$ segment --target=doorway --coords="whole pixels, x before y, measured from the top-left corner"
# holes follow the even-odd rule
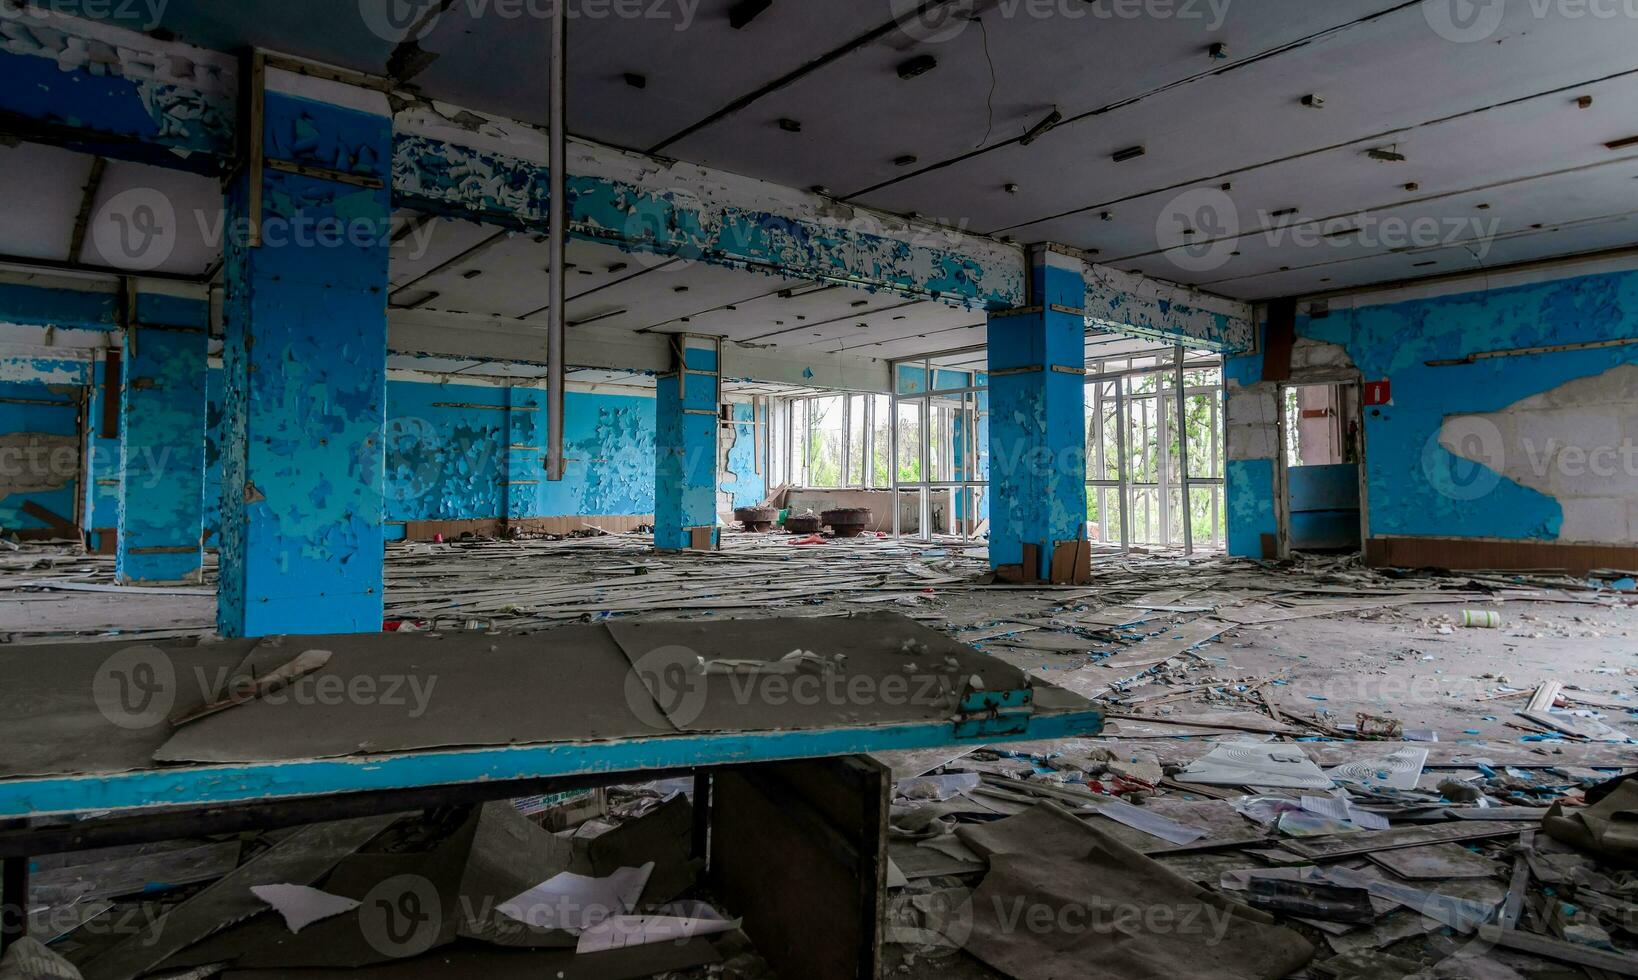
[[[1361,480],[1364,446],[1360,413],[1361,399],[1358,381],[1282,385],[1280,389],[1281,423],[1281,458],[1284,493],[1281,530],[1287,551],[1333,554],[1359,553],[1363,538]]]

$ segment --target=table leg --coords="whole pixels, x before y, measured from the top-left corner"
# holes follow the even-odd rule
[[[28,926],[27,905],[28,883],[30,860],[25,857],[10,857],[0,860],[0,954],[16,940],[26,936]]]
[[[712,778],[709,770],[696,770],[694,777],[692,845],[692,855],[696,860],[707,861],[708,854],[711,820],[711,804]]]

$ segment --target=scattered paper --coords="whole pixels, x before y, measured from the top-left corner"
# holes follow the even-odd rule
[[[674,903],[656,909],[656,914],[639,916],[625,915],[612,916],[582,933],[577,944],[577,953],[584,954],[636,946],[667,942],[681,943],[694,938],[723,933],[739,927],[739,920],[725,920],[710,904],[695,901]]]
[[[1305,794],[1301,798],[1301,804],[1304,809],[1333,819],[1350,823],[1360,828],[1371,830],[1390,830],[1390,822],[1378,814],[1353,807],[1350,801],[1343,797],[1319,797]]]
[[[1352,782],[1372,787],[1411,790],[1416,788],[1429,753],[1426,748],[1404,747],[1378,759],[1349,762],[1326,771],[1326,775],[1339,781]]]
[[[565,871],[497,906],[499,913],[538,929],[564,930],[578,935],[612,917],[627,915],[633,911],[655,867],[652,861],[639,868],[622,868],[601,879]]]
[[[982,781],[978,773],[954,773],[931,776],[923,776],[900,780],[895,786],[894,797],[921,800],[945,801],[977,788]]]
[[[250,891],[280,914],[292,933],[299,933],[308,925],[354,910],[361,905],[358,901],[324,892],[309,886],[289,884],[252,885]]]
[[[1174,777],[1179,781],[1211,785],[1249,786],[1303,789],[1328,789],[1334,784],[1300,749],[1289,745],[1262,745],[1242,743],[1227,743],[1219,745]]]
[[[1149,810],[1115,799],[1089,805],[1089,809],[1129,827],[1176,845],[1186,845],[1207,836],[1206,831],[1179,822]]]

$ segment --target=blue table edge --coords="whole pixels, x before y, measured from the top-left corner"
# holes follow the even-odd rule
[[[124,811],[279,800],[358,792],[417,789],[499,781],[543,779],[844,756],[864,753],[1094,736],[1102,731],[1103,715],[1094,709],[1034,714],[1020,731],[961,738],[949,722],[804,730],[672,735],[598,742],[557,743],[428,751],[374,756],[136,770],[118,773],[0,779],[0,819],[72,816],[112,816]]]

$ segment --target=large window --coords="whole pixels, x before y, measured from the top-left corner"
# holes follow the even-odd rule
[[[1191,354],[1184,362],[1181,425],[1179,415],[1177,354],[1164,358],[1123,359],[1094,364],[1086,388],[1089,535],[1093,540],[1125,546],[1222,546],[1225,536],[1222,435],[1222,380],[1218,363]],[[1186,454],[1188,478],[1183,475]]]

